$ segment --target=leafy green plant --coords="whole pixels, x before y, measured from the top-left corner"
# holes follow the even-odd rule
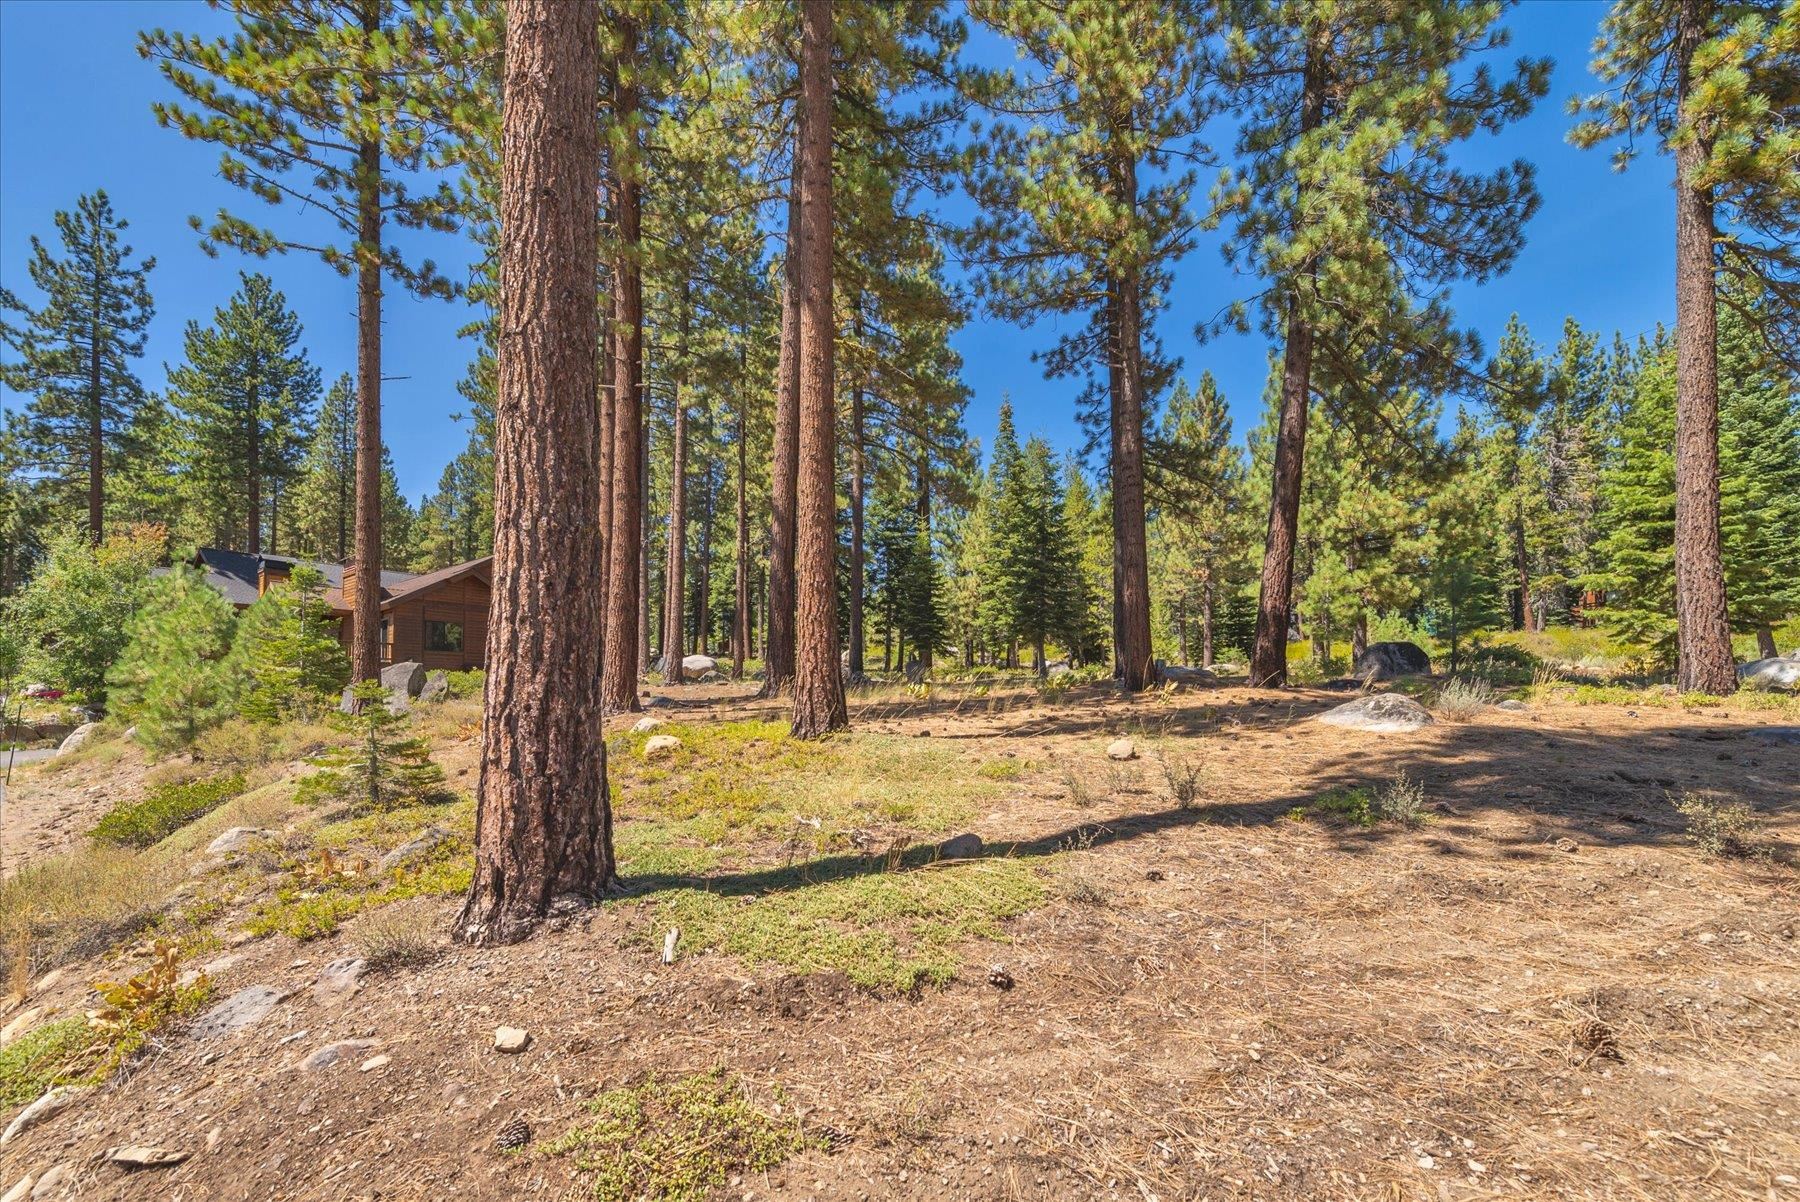
[[[270,724],[290,719],[313,717],[340,691],[349,676],[349,662],[336,634],[331,609],[324,601],[325,579],[319,569],[297,564],[287,582],[272,587],[242,616],[232,658],[247,681],[239,708],[243,716],[255,722]]]
[[[1433,710],[1446,721],[1463,722],[1492,707],[1498,699],[1498,694],[1488,680],[1471,677],[1455,677],[1445,683],[1438,691],[1432,705]]]
[[[247,782],[242,775],[213,777],[153,787],[142,800],[117,806],[102,817],[90,833],[90,837],[102,842],[131,847],[147,847],[159,841],[244,791]]]
[[[73,1083],[85,1077],[87,1055],[95,1041],[84,1018],[75,1016],[44,1024],[22,1035],[0,1051],[0,1105],[10,1109],[29,1103],[53,1086]]]
[[[447,696],[452,699],[477,698],[482,696],[485,685],[485,672],[481,669],[471,669],[466,671],[450,672],[446,675]]]
[[[1416,781],[1403,770],[1393,778],[1376,789],[1372,797],[1374,813],[1382,820],[1395,822],[1408,827],[1418,826],[1426,820],[1426,798],[1422,782]]]
[[[183,563],[152,581],[144,604],[128,624],[129,640],[119,660],[107,674],[112,711],[137,727],[136,741],[153,752],[161,755],[188,745],[204,730],[229,717],[235,686],[234,671],[227,662],[237,618],[233,608],[197,569]]]
[[[1162,762],[1165,779],[1178,808],[1185,810],[1193,808],[1198,803],[1203,772],[1202,766],[1194,760],[1184,757],[1169,758],[1165,757]]]

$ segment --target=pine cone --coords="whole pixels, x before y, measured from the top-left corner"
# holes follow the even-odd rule
[[[1587,1018],[1577,1023],[1572,1032],[1572,1038],[1577,1047],[1594,1056],[1619,1058],[1616,1034],[1609,1024],[1597,1019]]]
[[[1015,982],[1012,975],[1003,965],[993,965],[988,975],[988,983],[992,986],[1003,991],[1013,989]]]
[[[495,1139],[495,1147],[501,1151],[514,1151],[522,1148],[531,1142],[532,1135],[531,1128],[521,1116],[514,1116],[501,1127]]]

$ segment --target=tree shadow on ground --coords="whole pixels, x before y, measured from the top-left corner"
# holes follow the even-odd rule
[[[1539,726],[1526,714],[1516,721],[1440,724],[1409,736],[1340,732],[1329,750],[1345,753],[1322,762],[1307,780],[1269,794],[1115,813],[1054,830],[986,841],[979,858],[1037,857],[1132,843],[1197,826],[1264,827],[1286,821],[1332,791],[1378,789],[1402,772],[1425,788],[1429,820],[1416,829],[1385,822],[1366,827],[1307,816],[1341,855],[1364,856],[1399,838],[1412,838],[1439,854],[1519,861],[1561,857],[1584,847],[1672,846],[1683,842],[1685,823],[1674,804],[1689,791],[1749,802],[1768,820],[1775,861],[1793,862],[1795,825],[1800,809],[1800,727],[1658,723],[1653,713],[1628,733]],[[701,888],[731,897],[798,889],[862,874],[889,871],[935,871],[959,861],[941,859],[938,843],[903,841],[899,847],[857,849],[777,865],[697,875],[649,875],[627,879],[628,892],[642,894],[676,887]],[[1282,710],[1278,722],[1259,698],[1173,714],[1163,733],[1192,753],[1229,770],[1232,741],[1245,733],[1286,735],[1341,697],[1305,695],[1270,699]],[[1118,729],[1104,717],[1070,715],[1056,734]]]

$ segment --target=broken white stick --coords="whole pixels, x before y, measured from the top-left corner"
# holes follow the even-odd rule
[[[664,940],[662,955],[662,963],[671,964],[675,961],[676,947],[679,939],[680,933],[678,928],[671,928],[667,933]]]

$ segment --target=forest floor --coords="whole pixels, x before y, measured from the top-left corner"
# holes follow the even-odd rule
[[[40,861],[16,881],[72,925],[29,955],[62,968],[25,986],[9,1019],[40,1032],[95,1005],[89,983],[141,971],[158,936],[205,973],[195,1014],[263,986],[261,1017],[224,1036],[189,1016],[166,1022],[118,1073],[0,1149],[0,1188],[51,1175],[47,1199],[943,1198],[1800,1199],[1800,711],[1791,700],[1716,707],[1539,700],[1399,734],[1344,730],[1311,720],[1346,693],[1203,688],[1125,699],[1103,684],[1048,695],[1005,681],[858,694],[851,735],[812,745],[787,740],[781,708],[734,685],[653,690],[678,750],[649,760],[626,715],[610,745],[624,892],[515,947],[471,951],[447,940],[468,875],[471,802],[333,822],[293,804],[290,763],[255,768],[251,792],[143,853],[104,855],[65,842],[146,776],[135,750],[89,750],[15,775],[16,811],[62,827],[24,849]],[[1691,843],[1676,801],[1689,793],[1747,802],[1766,819],[1763,855],[1713,858]],[[472,792],[478,707],[453,701],[420,718],[455,788]],[[106,1153],[133,1144],[187,1154],[174,1165],[128,1169]],[[1421,822],[1383,820],[1400,776],[1423,790]],[[232,857],[207,856],[206,844],[236,825],[269,832]],[[417,858],[383,869],[381,856],[435,826],[445,837]],[[367,961],[352,985],[320,986],[321,969],[346,958]],[[526,1147],[502,1152],[496,1137],[516,1117],[530,1129]],[[970,832],[980,853],[945,859],[939,842]],[[495,1050],[501,1025],[529,1032],[523,1052]],[[16,1090],[1,1120],[37,1094]]]

